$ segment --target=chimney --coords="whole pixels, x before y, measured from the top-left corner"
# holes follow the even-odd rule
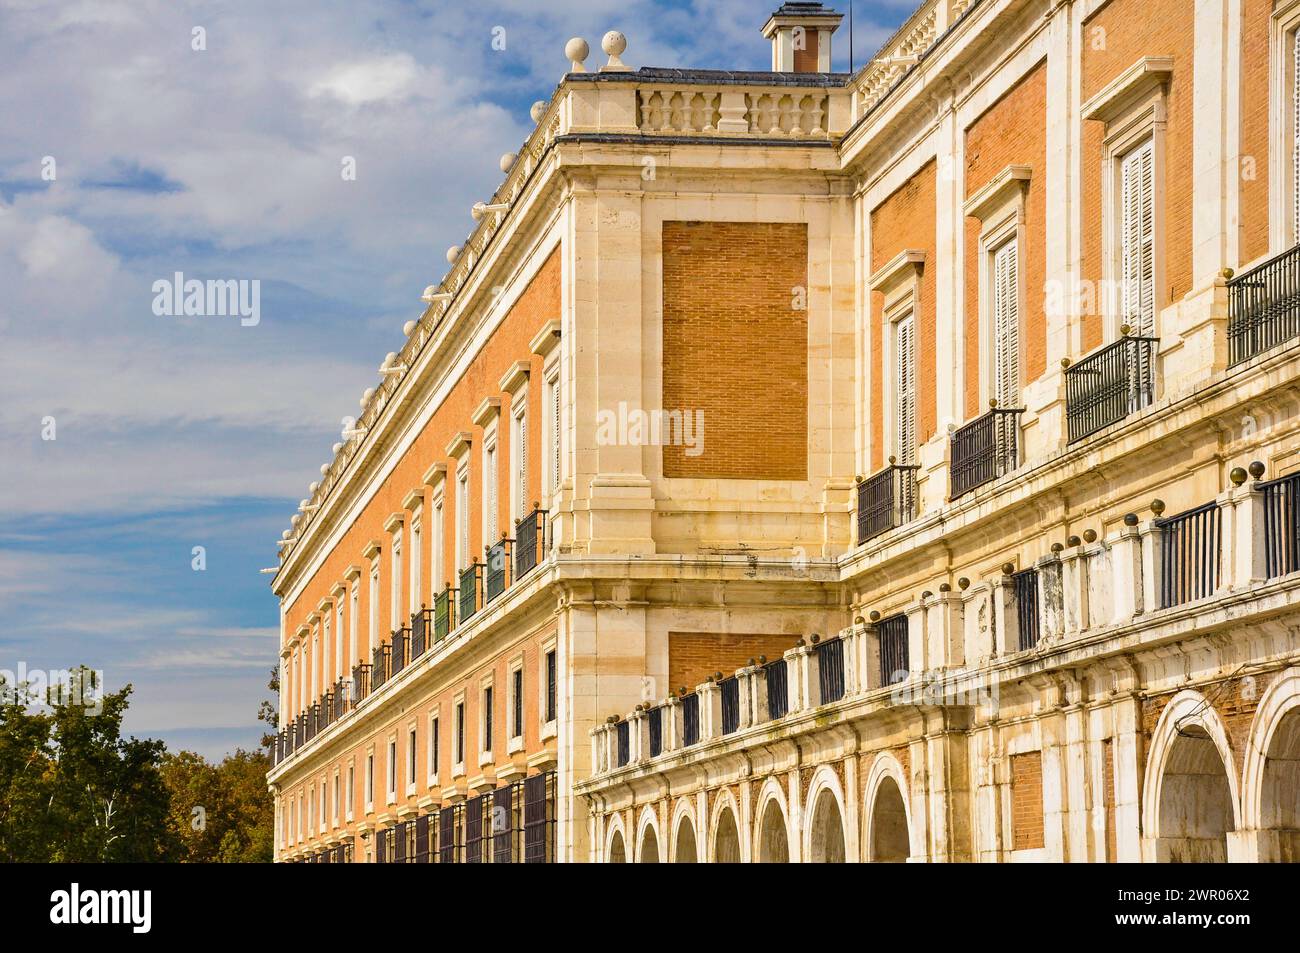
[[[842,15],[818,2],[785,2],[769,18],[763,28],[763,36],[771,40],[773,48],[772,69],[777,72],[831,72],[831,36],[842,20]]]

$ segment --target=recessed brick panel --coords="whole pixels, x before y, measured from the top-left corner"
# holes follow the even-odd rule
[[[785,651],[793,647],[798,639],[798,635],[691,633],[669,633],[669,685],[663,694],[684,687],[691,691],[708,677],[720,671],[726,676],[733,674],[735,670],[748,664],[749,659],[765,655],[769,661],[780,658]]]
[[[664,222],[663,227],[663,377],[664,411],[704,412],[703,451],[691,457],[681,445],[662,448],[665,477],[785,480],[804,480],[807,476],[808,403],[807,226],[801,223]]]
[[[1013,850],[1038,849],[1044,847],[1044,816],[1041,751],[1035,751],[1011,756]]]

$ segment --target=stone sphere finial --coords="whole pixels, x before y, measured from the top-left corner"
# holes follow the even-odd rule
[[[571,61],[571,72],[586,72],[584,63],[590,52],[590,47],[585,39],[578,37],[574,37],[567,42],[564,49],[565,56]]]
[[[535,124],[540,122],[548,107],[548,101],[540,100],[533,103],[530,109],[530,117]]]
[[[603,67],[601,71],[625,71],[629,69],[621,60],[621,54],[626,50],[627,44],[626,37],[620,31],[612,30],[606,33],[602,39],[601,48],[609,57],[607,64]]]

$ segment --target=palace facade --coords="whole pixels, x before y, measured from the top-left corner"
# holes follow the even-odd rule
[[[1300,844],[1300,0],[927,0],[864,68],[830,72],[838,14],[817,3],[785,3],[761,26],[773,50],[771,72],[627,68],[621,34],[604,36],[605,64],[587,71],[588,45],[569,42],[570,73],[531,113],[536,127],[519,153],[502,156],[503,184],[473,211],[477,226],[407,332],[281,543],[281,731],[273,753],[278,859],[375,862],[1078,861],[1296,860]]]

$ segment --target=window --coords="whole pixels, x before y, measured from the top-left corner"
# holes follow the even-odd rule
[[[323,654],[321,662],[322,680],[322,695],[325,686],[328,682],[326,660],[333,644],[332,635],[332,615],[326,614],[323,624],[323,635],[321,649]]]
[[[456,505],[456,562],[458,571],[467,567],[471,564],[469,529],[469,475],[468,468],[463,468],[458,475]]]
[[[355,640],[359,622],[359,584],[354,583],[350,592],[349,619],[347,638],[345,642],[345,659],[350,665],[354,659],[352,653],[356,651],[350,643]]]
[[[1153,142],[1149,139],[1122,157],[1120,175],[1121,208],[1120,223],[1120,238],[1123,321],[1138,335],[1153,335],[1155,330],[1154,163]]]
[[[365,800],[368,812],[372,809],[374,797],[374,754],[372,752],[367,754],[365,777]]]
[[[483,689],[482,750],[484,754],[490,754],[493,749],[493,709],[494,693],[491,685]]]
[[[1290,35],[1292,46],[1291,116],[1293,125],[1291,149],[1292,157],[1292,244],[1300,244],[1300,32],[1292,31]]]
[[[320,784],[320,795],[318,805],[318,818],[319,832],[324,833],[326,826],[326,802],[327,788],[326,781],[322,780]]]
[[[894,453],[899,463],[910,463],[914,461],[916,449],[916,417],[915,328],[913,311],[908,310],[894,322],[894,380],[895,388]]]
[[[549,448],[547,464],[543,469],[547,471],[545,491],[550,494],[558,492],[560,485],[561,461],[561,394],[558,367],[547,377],[547,416],[549,417],[547,429]]]
[[[334,826],[338,826],[339,820],[340,784],[340,777],[337,770],[333,777],[332,805],[331,814],[332,822]]]
[[[497,448],[495,442],[485,446],[484,476],[484,545],[493,545],[497,540],[498,510],[498,489]]]
[[[308,700],[309,704],[313,704],[320,694],[319,686],[320,682],[320,640],[318,630],[313,630],[310,660],[310,696]]]
[[[390,604],[390,623],[393,630],[402,628],[403,622],[401,608],[402,564],[402,541],[400,532],[394,534],[392,547],[391,585]]]
[[[339,592],[335,615],[335,645],[336,677],[341,678],[345,676],[349,660],[346,645],[345,622],[345,596]]]
[[[409,728],[408,735],[407,783],[408,787],[414,787],[416,777],[417,729],[413,726]]]
[[[443,499],[439,497],[434,504],[433,510],[431,556],[431,590],[435,595],[443,589],[444,583],[449,581],[446,577],[443,564],[445,531]]]
[[[390,804],[395,798],[397,787],[397,779],[396,775],[397,763],[397,744],[395,739],[390,739],[388,744],[387,769],[387,791]]]
[[[545,654],[545,722],[556,721],[557,671],[556,651],[552,649]]]
[[[369,603],[369,624],[368,641],[362,656],[363,661],[368,660],[374,647],[379,644],[379,623],[380,573],[378,559],[372,565],[370,580]]]
[[[512,683],[512,709],[511,736],[517,738],[523,735],[523,671],[521,667],[513,670],[511,674]]]
[[[421,560],[422,550],[422,526],[419,518],[414,518],[411,529],[411,549],[409,561],[410,567],[409,601],[408,614],[415,614],[420,610],[421,604],[422,570]]]
[[[1020,407],[1019,322],[1018,246],[1014,238],[999,246],[992,254],[990,266],[993,346],[992,396],[1003,409]]]
[[[347,774],[346,797],[346,808],[345,806],[346,819],[350,821],[353,817],[353,809],[355,798],[355,764],[349,764]]]
[[[523,518],[529,511],[529,502],[527,496],[527,440],[526,391],[520,391],[517,396],[518,407],[512,415],[512,429],[510,443],[512,459],[511,466],[511,490],[510,511],[516,518]]]
[[[464,722],[465,708],[464,701],[456,703],[455,712],[455,731],[454,760],[457,765],[463,766],[465,758],[465,727]]]
[[[430,778],[436,780],[439,774],[440,756],[439,717],[435,714],[430,717],[429,740],[429,772]]]

